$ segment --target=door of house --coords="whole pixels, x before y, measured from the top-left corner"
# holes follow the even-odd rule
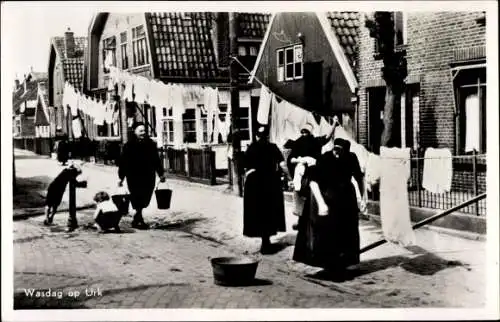
[[[369,140],[368,144],[371,151],[376,154],[379,154],[380,150],[381,137],[384,126],[383,121],[383,114],[385,102],[385,94],[386,92],[385,87],[376,87],[368,89],[368,99],[369,121],[368,126]]]

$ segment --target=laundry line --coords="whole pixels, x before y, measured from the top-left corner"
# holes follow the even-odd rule
[[[234,56],[230,56],[230,58],[236,61],[243,69],[250,74],[251,74],[251,72],[242,62],[238,60],[238,58]],[[326,118],[329,122],[333,121],[333,116],[328,116],[322,115],[314,111],[307,111],[310,112],[315,116],[321,116]],[[254,75],[254,79],[262,86],[268,88],[259,78]],[[272,94],[277,98],[282,101],[289,101],[274,93]]]

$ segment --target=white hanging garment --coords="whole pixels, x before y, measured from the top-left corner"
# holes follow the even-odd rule
[[[132,102],[133,100],[133,81],[131,77],[126,77],[128,78],[124,79],[124,84],[125,86],[123,94],[123,99],[129,101],[127,102]]]
[[[78,116],[79,105],[81,104],[82,96],[73,91],[74,93],[74,101],[72,105],[70,106],[71,108],[71,113],[73,117]]]
[[[207,111],[207,132],[209,138],[211,138],[213,133],[213,129],[214,117],[216,115],[216,111],[218,108],[218,95],[217,90],[210,87],[205,87],[204,90],[204,105]]]
[[[64,87],[63,93],[62,106],[64,114],[64,116],[67,116],[67,106],[69,105],[70,99],[69,97],[70,91],[68,84],[68,82],[65,82]]]
[[[406,247],[415,245],[416,240],[411,221],[408,197],[407,183],[409,178],[408,166],[410,162],[410,148],[391,148],[381,147],[380,151],[380,155],[383,166],[380,170],[380,212],[382,229],[385,239],[390,242]]]
[[[239,107],[242,108],[250,108],[251,106],[251,96],[249,91],[240,91],[239,94]]]
[[[106,123],[111,124],[113,120],[114,107],[114,103],[108,103],[108,104],[105,110],[105,119]]]
[[[94,119],[94,124],[101,126],[104,125],[105,117],[105,105],[101,103],[103,102],[98,102],[96,105]]]
[[[82,137],[82,125],[81,120],[80,118],[76,118],[72,120],[72,129],[74,138],[78,139],[78,138]]]
[[[148,101],[149,97],[149,82],[145,77],[139,76],[134,80],[134,87],[135,101],[140,104],[143,104]]]
[[[480,103],[479,98],[477,94],[473,94],[468,96],[465,101],[465,119],[466,123],[465,136],[465,152],[470,152],[474,150],[480,151],[480,123],[481,125],[480,116]]]
[[[423,188],[430,192],[439,194],[447,192],[451,190],[452,180],[453,174],[452,155],[450,150],[445,148],[441,149],[427,148],[424,155],[424,165],[422,183]]]
[[[267,87],[263,86],[262,85],[260,95],[257,115],[257,119],[258,123],[263,125],[267,125],[269,121],[269,115],[271,107],[271,100],[273,95],[271,93]]]
[[[371,192],[371,186],[372,186],[378,183],[380,178],[381,168],[383,165],[381,161],[380,156],[369,152],[367,158],[365,174],[366,182],[368,186],[368,188]]]

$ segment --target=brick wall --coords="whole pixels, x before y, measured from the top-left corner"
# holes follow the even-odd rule
[[[485,27],[477,23],[476,19],[482,17],[484,13],[478,12],[419,12],[407,14],[407,39],[408,83],[420,83],[420,132],[419,143],[421,147],[445,147],[455,150],[455,125],[453,87],[450,72],[450,63],[453,62],[455,50],[486,45]],[[381,62],[373,60],[374,40],[369,35],[363,20],[361,25],[359,70],[360,88],[359,92],[360,98],[359,122],[360,143],[367,144],[368,139],[368,119],[367,88],[372,86],[385,84],[381,78]]]

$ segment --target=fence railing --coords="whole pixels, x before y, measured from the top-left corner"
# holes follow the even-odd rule
[[[448,192],[438,194],[427,191],[422,185],[425,161],[423,152],[412,151],[411,166],[411,173],[408,185],[409,205],[415,207],[428,208],[441,210],[445,210],[459,205],[476,196],[486,192],[486,155],[474,153],[470,155],[452,156],[452,166],[453,172],[451,190]],[[461,212],[478,216],[486,214],[486,199],[484,199],[461,209]],[[368,195],[370,199],[377,201],[378,197],[377,186],[374,191]]]
[[[164,165],[168,172],[213,185],[217,184],[216,170],[215,151],[208,148],[204,149],[195,149],[191,148],[185,149],[178,149],[167,147],[160,150],[160,152]]]

